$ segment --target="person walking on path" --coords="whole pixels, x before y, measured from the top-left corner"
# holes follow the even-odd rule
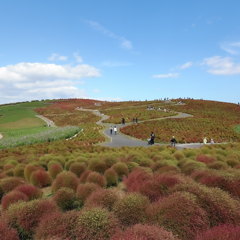
[[[155,144],[154,143],[155,136],[153,132],[151,132],[150,139],[151,145]]]
[[[114,129],[114,133],[116,136],[117,132],[117,127],[115,125]]]
[[[207,140],[206,136],[203,140],[203,143],[206,144],[207,144]]]
[[[110,133],[112,136],[113,129],[112,125],[110,128]]]
[[[133,124],[135,122],[135,118],[133,118]]]
[[[125,120],[126,119],[122,118],[122,124],[125,125]]]
[[[138,123],[138,118],[136,116],[136,123]]]
[[[171,146],[175,147],[175,145],[177,142],[174,136],[173,136],[170,142],[171,142]]]
[[[210,142],[212,144],[214,144],[214,140],[212,138]]]

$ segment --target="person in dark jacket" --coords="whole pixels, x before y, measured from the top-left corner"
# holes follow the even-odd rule
[[[150,139],[151,144],[153,145],[154,143],[155,136],[153,132],[151,132]]]
[[[174,136],[173,137],[170,142],[171,142],[171,146],[175,147],[175,145],[177,142]]]

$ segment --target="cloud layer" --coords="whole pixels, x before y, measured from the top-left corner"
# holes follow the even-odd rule
[[[153,78],[177,78],[179,74],[180,73],[168,73],[170,74],[160,75],[154,75]]]
[[[78,90],[74,85],[85,83],[78,81],[83,78],[88,78],[100,76],[99,70],[91,66],[84,64],[73,67],[69,65],[62,65],[39,63],[23,63],[25,62],[14,65],[9,65],[5,67],[0,67],[0,103],[22,101],[27,100],[40,99],[44,99],[79,97],[86,97],[86,93],[82,90]]]
[[[132,49],[132,45],[131,41],[130,41],[123,37],[119,36],[112,32],[101,26],[98,22],[90,21],[86,20],[88,21],[84,21],[87,23],[92,27],[103,34],[111,38],[118,40],[120,42],[120,46],[125,49],[130,50]]]
[[[231,75],[240,74],[240,63],[234,63],[231,58],[227,57],[226,58],[222,58],[219,56],[213,56],[215,57],[205,58],[203,61],[202,65],[205,65],[209,67],[210,68],[208,71],[209,73],[217,75]]]

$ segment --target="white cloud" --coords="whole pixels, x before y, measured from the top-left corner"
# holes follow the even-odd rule
[[[48,59],[48,60],[52,61],[56,61],[54,60],[59,61],[65,61],[69,58],[66,56],[61,56],[58,54],[53,53]]]
[[[0,85],[4,87],[0,87],[0,103],[1,103],[30,100],[36,99],[55,98],[82,97],[86,97],[86,94],[84,90],[80,90],[73,85],[85,84],[80,79],[100,76],[99,70],[91,66],[84,64],[73,67],[69,65],[62,65],[38,63],[19,63],[15,65],[9,65],[5,67],[0,67]]]
[[[179,67],[182,69],[185,69],[191,67],[192,66],[192,62],[188,62]]]
[[[121,62],[109,61],[104,61],[101,65],[101,66],[108,67],[113,67],[126,66],[133,65],[130,63]]]
[[[221,44],[221,48],[225,51],[233,55],[237,55],[240,54],[240,42],[225,42]]]
[[[209,73],[217,75],[231,75],[240,74],[240,63],[234,63],[229,57],[223,58],[222,58],[219,56],[215,56],[213,57],[204,59],[202,65],[206,65],[211,68],[208,71]]]
[[[192,27],[195,27],[195,24],[192,24]]]
[[[180,73],[168,73],[170,74],[162,75],[154,75],[153,78],[169,78],[169,77],[173,78],[177,78],[179,74]]]
[[[101,91],[97,89],[93,89],[93,92],[97,93]]]
[[[120,43],[120,46],[125,49],[129,50],[132,49],[132,45],[131,41],[130,41],[123,37],[119,36],[112,32],[101,26],[98,22],[90,21],[86,20],[88,21],[84,21],[87,23],[92,27],[103,34],[111,38],[117,39]]]
[[[81,57],[79,56],[77,52],[76,51],[73,55],[78,63],[81,63],[83,61]]]

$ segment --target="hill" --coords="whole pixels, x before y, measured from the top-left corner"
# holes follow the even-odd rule
[[[73,125],[84,130],[73,138],[20,146],[13,148],[5,148],[0,151],[0,192],[1,202],[0,231],[1,239],[140,239],[191,239],[195,240],[210,239],[239,239],[240,219],[240,146],[238,133],[234,131],[239,122],[239,107],[233,104],[196,100],[182,100],[185,105],[176,105],[176,101],[168,102],[159,101],[139,102],[104,102],[82,99],[52,101],[47,107],[35,109],[35,111],[53,121],[59,127]],[[205,145],[198,149],[185,149],[179,150],[166,144],[147,147],[111,147],[99,146],[106,140],[102,133],[110,120],[119,123],[123,117],[128,121],[121,131],[129,131],[129,135],[137,137],[136,133],[145,128],[146,132],[153,130],[158,138],[158,142],[167,142],[173,133],[180,139],[184,136],[183,142],[199,137],[200,142],[205,135],[226,142],[222,144]],[[175,118],[179,112],[187,113],[193,117]],[[111,116],[101,125],[95,124],[105,115]],[[140,123],[130,124],[131,119],[137,117]],[[182,134],[182,125],[188,134]],[[225,129],[223,137],[221,129]]]

